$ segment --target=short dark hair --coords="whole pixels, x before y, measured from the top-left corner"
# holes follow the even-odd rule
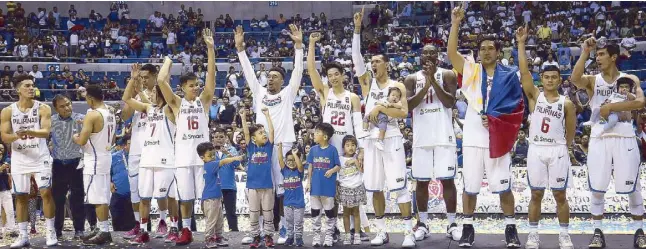
[[[86,92],[88,97],[89,96],[100,101],[102,101],[104,98],[103,92],[100,86],[96,84],[94,85],[88,85],[86,88]]]
[[[374,56],[382,56],[383,59],[386,63],[390,61],[390,57],[384,52],[379,52],[373,55]]]
[[[58,102],[63,100],[65,99],[70,100],[69,97],[63,94],[57,94],[53,99],[52,104],[56,109]]]
[[[264,126],[263,126],[259,124],[254,124],[249,127],[249,132],[250,136],[252,136],[259,130],[264,129]]]
[[[620,49],[618,45],[613,43],[606,45],[606,47],[604,47],[609,55],[609,56],[618,55],[620,54]]]
[[[142,66],[141,71],[147,71],[152,74],[156,74],[158,73],[157,71],[157,67],[156,69],[155,65],[151,64],[144,64],[146,65]]]
[[[358,145],[358,140],[352,135],[346,135],[342,140],[342,147],[345,147],[345,144],[348,142],[352,142],[356,145]]]
[[[215,134],[216,133],[221,133],[226,134],[226,130],[225,129],[221,127],[217,127],[214,131],[213,133]]]
[[[400,98],[402,97],[402,93],[400,89],[397,87],[390,87],[388,91],[388,96],[394,91],[398,92],[400,94]]]
[[[621,78],[617,79],[617,87],[624,84],[628,84],[630,89],[632,89],[635,83],[633,79],[628,77],[619,77]]]
[[[273,67],[269,69],[268,72],[276,71],[277,72],[281,75],[284,80],[285,76],[285,70],[281,67]]]
[[[561,72],[560,71],[559,67],[555,65],[549,65],[545,66],[542,70],[543,74],[545,72],[551,71],[555,71],[559,73],[559,76]]]
[[[22,74],[13,78],[13,84],[14,88],[18,88],[20,85],[20,83],[26,80],[29,80],[34,81],[34,77],[30,75],[26,74]]]
[[[203,142],[198,145],[196,149],[199,156],[202,157],[206,154],[207,151],[211,151],[215,150],[215,149],[214,145],[210,142]]]
[[[180,86],[182,86],[188,82],[190,80],[197,80],[197,76],[193,73],[187,73],[185,74],[180,76],[179,80],[180,82]]]
[[[487,35],[483,35],[478,42],[478,48],[481,46],[484,41],[492,41],[494,44],[496,50],[499,51],[501,50],[502,45],[500,41],[496,35],[490,34],[485,34]]]
[[[334,127],[328,123],[321,123],[317,125],[316,124],[315,130],[319,130],[319,131],[323,132],[323,134],[327,136],[328,141],[333,136],[334,132]]]
[[[332,69],[336,68],[341,74],[344,74],[345,72],[344,68],[338,63],[336,62],[332,62],[324,65],[324,71],[327,76],[329,70]]]

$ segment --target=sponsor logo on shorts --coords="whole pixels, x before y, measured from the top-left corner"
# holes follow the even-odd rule
[[[626,181],[625,184],[628,185],[633,185],[634,183],[634,181]]]
[[[162,193],[167,191],[167,189],[165,188],[161,188],[158,190]]]
[[[557,178],[556,181],[560,183],[561,182],[565,182],[565,178]]]
[[[397,151],[401,150],[401,146],[400,148],[397,148],[396,151]]]
[[[559,156],[558,159],[560,159],[564,157],[565,156]]]
[[[453,136],[449,136],[449,142],[453,142]]]
[[[166,164],[166,162],[167,162],[165,158],[162,158],[161,161],[162,164]]]
[[[448,170],[451,171],[455,170],[455,167],[448,167]]]
[[[47,176],[43,176],[42,175],[41,180],[46,181],[47,181],[51,178]]]
[[[405,181],[404,180],[403,176],[402,178],[397,178],[396,181],[398,183]]]
[[[629,149],[627,150],[630,151],[634,150],[634,148],[633,148]]]
[[[500,180],[501,185],[502,184],[506,184],[509,183],[509,180],[507,179],[502,179],[504,180]]]

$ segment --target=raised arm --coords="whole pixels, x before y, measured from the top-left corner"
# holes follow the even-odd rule
[[[278,160],[281,171],[286,165],[284,160],[282,143],[278,143]]]
[[[243,160],[243,156],[241,154],[240,156],[230,157],[221,160],[220,159],[219,166],[223,166],[237,161],[241,161]]]
[[[244,138],[246,142],[246,144],[249,144],[250,140],[250,135],[249,128],[246,121],[246,116],[247,114],[245,110],[244,109],[239,112],[243,130]]]
[[[310,35],[309,42],[307,61],[307,67],[314,89],[318,92],[320,96],[321,106],[325,106],[326,96],[329,88],[327,84],[323,84],[321,77],[316,68],[315,61],[316,42],[320,40],[322,34],[315,32]]]
[[[12,111],[11,106],[10,106],[3,109],[2,110],[0,114],[0,133],[2,141],[8,144],[20,139],[20,136],[12,131],[11,120]]]
[[[463,5],[457,5],[453,10],[451,15],[452,19],[451,21],[452,25],[451,26],[447,48],[447,53],[450,61],[454,68],[458,73],[462,73],[465,61],[461,54],[457,51],[458,45],[458,40],[460,24],[464,16],[465,11]]]
[[[234,32],[234,36],[235,44],[238,54],[239,61],[241,65],[243,73],[246,77],[245,78],[252,93],[257,94],[262,87],[259,82],[257,78],[251,76],[255,75],[254,69],[246,54],[244,42],[244,34],[242,26],[237,26]],[[301,63],[302,61],[302,52],[301,54]]]
[[[365,63],[363,57],[361,53],[361,33],[362,21],[364,13],[364,8],[362,8],[362,11],[354,14],[354,30],[351,49],[352,55],[352,60],[355,67],[355,73],[358,77],[362,92],[362,97],[366,98],[370,90],[370,75],[366,71]]]
[[[147,112],[148,108],[150,105],[137,100],[134,97],[138,90],[140,90],[141,83],[136,80],[133,78],[131,78],[128,83],[124,92],[122,99],[127,105],[128,106],[133,109],[140,112]],[[146,95],[144,94],[142,90],[142,95]],[[135,85],[139,85],[140,86],[135,86]]]
[[[528,64],[527,59],[525,44],[528,34],[527,24],[523,27],[519,27],[516,31],[516,39],[518,47],[518,53],[519,67],[521,75],[521,79],[522,87],[529,101],[530,111],[534,112],[533,111],[534,104],[538,96],[539,90],[533,83],[533,78],[530,72]]]
[[[267,107],[263,107],[261,110],[263,114],[266,117],[268,126],[269,133],[268,136],[269,142],[274,143],[274,129],[273,122],[271,116]]]
[[[295,162],[296,165],[299,172],[304,172],[304,167],[300,157],[300,155],[298,155],[298,150],[297,148],[293,148],[292,150],[292,154],[294,158]]]
[[[203,38],[207,46],[207,55],[208,59],[206,79],[205,85],[203,90],[200,95],[200,99],[202,103],[206,103],[210,102],[213,98],[215,91],[215,80],[216,68],[215,59],[214,40],[212,31],[208,27],[203,32]]]
[[[163,65],[160,70],[158,75],[157,82],[160,89],[162,93],[163,97],[168,104],[173,110],[174,112],[178,110],[181,102],[181,98],[174,93],[172,88],[170,85],[170,71],[172,64],[172,59],[167,56],[166,55]]]
[[[298,93],[302,78],[303,72],[303,55],[302,36],[302,32],[300,28],[293,24],[290,24],[290,30],[289,37],[293,40],[294,44],[295,53],[294,66],[290,80],[288,86],[291,90],[290,94],[295,97]]]
[[[423,101],[427,94],[430,87],[430,79],[427,79],[425,84],[423,88],[419,92],[415,93],[416,89],[416,83],[417,79],[416,74],[410,74],[405,78],[404,82],[407,92],[408,105],[408,109],[413,109],[419,105]]]
[[[581,54],[572,71],[571,80],[576,87],[580,89],[585,89],[591,94],[594,82],[594,75],[584,75],[585,69],[585,62],[589,59],[589,55],[592,50],[596,45],[596,40],[593,36],[584,41],[581,47]]]

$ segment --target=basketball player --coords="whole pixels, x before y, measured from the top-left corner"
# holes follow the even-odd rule
[[[572,148],[576,126],[576,110],[573,102],[565,96],[558,93],[562,78],[558,67],[552,65],[544,67],[541,76],[541,82],[543,86],[543,93],[535,86],[528,65],[525,47],[528,31],[526,26],[516,29],[516,40],[518,44],[518,56],[523,90],[527,98],[531,114],[529,132],[530,142],[527,160],[527,179],[532,192],[528,216],[530,231],[525,247],[529,249],[538,249],[540,244],[538,229],[538,225],[541,213],[541,204],[545,190],[549,186],[556,202],[558,218],[560,225],[559,245],[561,249],[573,249],[573,245],[568,232],[569,220],[569,207],[566,192],[571,173],[570,169],[571,163],[568,148]]]
[[[234,37],[239,59],[244,75],[251,76],[246,78],[249,86],[254,96],[253,101],[256,101],[253,105],[255,113],[262,113],[261,108],[268,107],[275,129],[275,140],[274,144],[282,144],[284,151],[290,151],[296,139],[295,137],[294,124],[292,113],[292,109],[298,92],[302,77],[303,69],[303,58],[302,31],[294,25],[292,23],[289,27],[291,31],[289,35],[294,42],[295,56],[294,68],[289,83],[285,89],[280,90],[284,82],[285,72],[283,68],[279,67],[273,67],[269,69],[267,87],[262,87],[255,76],[254,69],[247,56],[245,50],[243,29],[240,25],[236,28]],[[278,147],[275,145],[272,157],[272,174],[276,197],[274,208],[274,217],[279,218],[278,222],[274,219],[275,229],[279,223],[282,229],[284,225],[281,211],[283,207],[281,199],[284,191],[282,187],[283,179],[278,161]],[[263,115],[256,115],[256,124],[261,124],[268,130],[267,118]],[[285,236],[281,236],[277,242],[280,244],[287,240],[285,232]],[[242,242],[251,242],[246,236]]]
[[[157,78],[158,85],[165,101],[178,121],[176,126],[175,155],[182,155],[175,158],[177,189],[177,194],[181,207],[181,213],[183,228],[179,237],[176,241],[176,245],[186,245],[191,243],[193,239],[191,229],[191,217],[195,200],[201,198],[204,186],[203,169],[203,163],[196,151],[197,145],[203,142],[208,142],[210,137],[208,127],[209,107],[215,91],[215,58],[213,34],[209,28],[203,30],[203,38],[207,46],[208,61],[206,83],[202,92],[200,94],[196,75],[191,73],[180,76],[180,86],[185,95],[182,99],[174,93],[169,81],[172,62],[167,56]]]
[[[112,161],[111,151],[115,136],[116,120],[113,113],[103,101],[104,96],[101,87],[97,85],[91,85],[86,88],[86,102],[90,108],[84,118],[82,130],[73,136],[73,141],[77,144],[81,145],[84,153],[84,159],[83,177],[85,193],[85,203],[94,205],[99,223],[99,227],[83,238],[83,245],[101,245],[112,242],[111,234],[109,231],[109,207],[111,196],[111,182],[110,173]]]
[[[483,96],[468,96],[479,99],[469,99],[464,125],[463,140],[463,152],[464,164],[462,172],[464,184],[463,205],[464,221],[462,235],[459,242],[460,247],[472,247],[476,233],[473,227],[473,215],[477,202],[477,196],[480,190],[482,181],[486,171],[490,191],[500,196],[500,205],[504,215],[506,224],[505,235],[507,248],[520,248],[515,221],[514,198],[511,188],[511,148],[501,156],[492,159],[492,151],[500,152],[501,148],[490,148],[490,140],[489,119],[487,115],[483,115],[487,108],[490,97],[489,93],[502,92],[509,82],[517,80],[507,76],[518,69],[505,67],[496,63],[501,49],[500,42],[490,37],[481,40],[479,44],[479,56],[481,63],[476,64],[465,59],[458,51],[458,36],[460,24],[464,16],[463,6],[457,6],[452,12],[452,22],[447,51],[450,61],[456,71],[463,75],[462,87],[461,91],[466,94],[473,92]],[[522,91],[519,81],[517,85],[511,83],[509,87],[519,87],[513,90],[516,95],[504,95],[505,100],[518,102],[522,101]],[[517,133],[520,126],[519,119],[515,127]],[[472,91],[471,86],[477,89],[486,88],[481,91]],[[496,78],[494,73],[504,75]],[[507,134],[515,138],[518,134]],[[472,72],[466,71],[474,69],[477,68]],[[502,76],[506,79],[501,81]],[[500,96],[491,95],[495,98]]]
[[[138,245],[149,242],[149,236],[146,230],[149,219],[151,198],[155,198],[160,206],[165,205],[167,198],[169,203],[175,203],[176,190],[175,179],[175,153],[174,149],[175,129],[175,117],[163,98],[158,86],[153,87],[156,92],[155,105],[136,100],[133,96],[138,94],[142,100],[147,100],[148,98],[145,92],[140,89],[136,86],[139,82],[132,78],[124,92],[123,99],[127,105],[139,112],[147,114],[146,127],[143,146],[139,170],[139,193],[142,199],[140,208],[141,214],[140,231],[137,236],[130,241],[131,244]],[[177,230],[176,220],[171,221],[171,233]],[[133,74],[137,75],[137,66],[135,65]],[[159,224],[165,223],[163,215]],[[169,80],[169,74],[165,80]],[[175,242],[170,240],[166,242]]]
[[[602,224],[604,209],[604,195],[607,190],[611,177],[614,176],[616,194],[628,194],[630,210],[633,219],[632,228],[636,230],[634,236],[634,247],[639,248],[646,248],[646,238],[642,230],[644,209],[639,176],[640,172],[640,158],[636,135],[631,119],[620,116],[620,121],[612,128],[606,132],[602,132],[604,124],[601,120],[593,124],[589,145],[589,151],[587,163],[588,171],[588,178],[592,194],[591,201],[591,213],[593,217],[595,232],[588,247],[593,248],[604,248],[606,244],[604,235],[602,231]],[[619,71],[616,64],[620,53],[619,46],[615,44],[609,44],[605,38],[597,40],[593,37],[583,41],[581,55],[572,71],[572,81],[579,89],[585,89],[590,97],[590,108],[600,108],[600,116],[606,120],[610,112],[622,112],[642,109],[645,103],[643,90],[639,87],[634,88],[635,100],[616,103],[603,104],[617,89],[617,81],[622,78],[627,78],[634,81],[634,85],[639,86],[639,79],[633,75],[623,73]],[[595,75],[584,75],[585,63],[588,59],[591,51],[596,48],[596,63],[601,72]]]
[[[415,240],[412,229],[411,194],[407,187],[405,157],[402,140],[403,136],[400,131],[396,119],[406,118],[408,113],[408,106],[406,97],[401,99],[402,109],[388,108],[375,104],[379,101],[384,101],[387,97],[390,88],[397,87],[405,97],[406,89],[403,84],[390,79],[388,75],[388,68],[389,58],[384,54],[379,54],[371,57],[371,66],[375,76],[374,78],[366,72],[365,65],[360,50],[360,42],[361,24],[363,16],[363,10],[354,15],[354,32],[352,44],[352,57],[365,101],[365,112],[371,122],[376,122],[379,112],[384,113],[391,119],[387,126],[384,142],[384,151],[378,150],[375,145],[378,141],[379,128],[371,124],[370,135],[364,139],[363,144],[365,153],[364,162],[364,183],[366,190],[373,193],[373,205],[375,212],[376,237],[370,241],[373,246],[380,246],[388,243],[389,237],[386,231],[384,215],[385,211],[385,197],[383,192],[385,187],[390,191],[396,194],[401,214],[404,219],[405,229],[405,237],[401,247],[409,248],[415,246]]]
[[[51,123],[51,108],[47,105],[35,100],[33,76],[21,75],[13,78],[14,87],[18,94],[19,100],[1,111],[1,138],[4,143],[11,143],[12,152],[11,175],[13,182],[13,192],[16,196],[16,218],[19,228],[19,236],[16,241],[11,244],[11,248],[18,248],[29,246],[28,228],[28,205],[31,186],[30,178],[34,176],[43,200],[43,209],[46,219],[47,230],[46,235],[46,246],[55,246],[58,242],[55,231],[54,222],[55,208],[51,192],[51,167],[52,159],[50,155],[46,140],[50,133]]]
[[[315,66],[315,54],[316,44],[321,38],[321,34],[315,32],[310,35],[307,60],[308,71],[314,88],[320,97],[320,106],[323,107],[323,118],[322,122],[331,124],[334,129],[334,134],[329,141],[331,145],[337,148],[339,155],[344,155],[342,143],[343,138],[347,135],[355,136],[361,139],[369,135],[363,131],[362,123],[361,104],[359,96],[349,91],[344,88],[345,74],[344,68],[339,64],[334,62],[322,66],[328,80],[327,84],[323,82]],[[369,221],[365,212],[365,207],[363,204],[360,209],[361,222],[365,227],[369,227]],[[354,226],[354,219],[350,218],[351,226]],[[365,233],[361,233],[363,238],[365,234],[365,240],[369,239]],[[364,153],[361,148],[360,153]]]
[[[458,241],[461,235],[455,221],[457,202],[457,193],[454,181],[457,171],[457,151],[455,133],[453,127],[452,109],[456,100],[455,96],[457,87],[456,75],[450,70],[437,67],[439,62],[438,58],[439,52],[437,48],[431,45],[427,45],[422,48],[421,62],[424,69],[414,74],[407,76],[404,82],[407,88],[409,101],[408,106],[409,110],[413,110],[413,141],[412,176],[416,181],[416,202],[419,213],[419,218],[415,229],[415,238],[419,241],[429,236],[429,230],[425,223],[428,218],[428,186],[431,179],[438,179],[442,184],[444,201],[446,206],[448,223],[446,236]],[[432,125],[432,130],[427,126]]]

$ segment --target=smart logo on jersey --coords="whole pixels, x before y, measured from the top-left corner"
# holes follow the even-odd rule
[[[430,109],[420,109],[420,115],[429,114],[431,113],[442,112],[442,108],[432,108]]]
[[[190,134],[183,134],[182,139],[183,140],[197,139],[201,139],[205,137],[204,136],[203,134],[196,134],[198,135]]]
[[[19,150],[30,149],[34,149],[39,148],[39,144],[18,144],[17,148],[15,149]]]
[[[549,138],[541,136],[535,135],[534,140],[533,138],[534,142],[541,142],[550,143],[554,143],[556,142],[555,139],[551,138]]]
[[[282,98],[281,96],[277,96],[279,97],[273,99],[269,99],[267,95],[265,95],[262,100],[262,103],[266,106],[275,106],[280,104],[281,102],[282,104]]]
[[[144,146],[156,146],[160,145],[160,141],[158,140],[154,141],[145,141]]]

